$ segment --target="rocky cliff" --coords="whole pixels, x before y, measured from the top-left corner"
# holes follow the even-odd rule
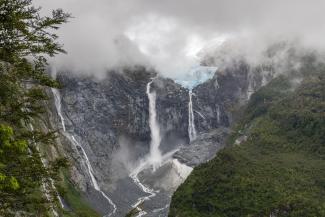
[[[126,69],[121,72],[110,72],[106,78],[99,81],[96,77],[75,75],[68,73],[59,73],[57,77],[62,86],[57,97],[61,112],[61,118],[58,114],[58,106],[51,105],[51,121],[53,126],[59,126],[63,148],[63,154],[69,157],[73,163],[69,175],[71,179],[81,192],[86,201],[96,210],[102,214],[112,213],[116,216],[124,216],[140,198],[149,195],[130,176],[136,166],[149,153],[150,136],[148,102],[148,97],[146,93],[146,87],[149,81],[153,80],[151,90],[157,93],[156,102],[157,118],[162,139],[160,149],[163,155],[171,157],[176,150],[173,158],[192,167],[211,159],[219,149],[224,146],[224,140],[229,132],[228,128],[232,124],[234,117],[234,110],[247,101],[251,93],[262,85],[262,78],[255,68],[251,69],[247,64],[241,63],[225,70],[216,72],[213,78],[199,85],[193,89],[194,122],[199,135],[196,140],[189,142],[188,134],[189,116],[189,90],[169,79],[157,76],[156,72],[140,67]],[[179,170],[188,171],[173,160],[163,165],[160,170],[153,174],[144,171],[139,176],[143,183],[151,187],[156,192],[154,197],[144,203],[148,216],[155,216],[159,214],[166,217],[171,193],[184,178]],[[98,184],[100,191],[94,187],[94,179]],[[103,193],[112,201],[110,202],[104,197]]]
[[[229,67],[217,71],[212,78],[197,86],[192,90],[193,94],[193,100],[194,122],[199,135],[197,139],[192,142],[188,145],[181,148],[175,155],[180,161],[191,166],[195,166],[205,162],[213,158],[218,150],[224,147],[225,143],[225,139],[230,132],[230,126],[237,120],[241,113],[239,110],[249,99],[251,95],[261,87],[271,80],[274,75],[273,68],[264,66],[252,67],[244,62],[238,62]]]
[[[134,168],[133,164],[143,157],[149,152],[150,132],[148,121],[148,98],[146,94],[146,84],[156,76],[155,72],[139,67],[135,69],[121,72],[110,72],[106,78],[102,80],[86,76],[77,76],[66,73],[58,73],[58,79],[62,85],[60,92],[60,103],[66,132],[64,132],[60,118],[57,114],[56,122],[61,129],[62,138],[71,148],[66,148],[67,155],[71,155],[76,165],[72,170],[71,177],[75,184],[85,193],[85,197],[94,208],[104,215],[112,208],[92,187],[91,178],[84,162],[82,150],[75,147],[74,142],[66,138],[68,134],[73,135],[75,139],[87,154],[95,177],[104,192],[113,198],[119,209],[117,215],[121,216],[131,209],[131,206],[143,192],[132,181],[129,177],[130,170]],[[158,118],[162,135],[161,150],[165,153],[175,149],[179,146],[187,143],[187,90],[169,79],[155,78],[152,87],[153,91],[157,92],[157,102]],[[125,188],[129,188],[130,194],[125,194]]]

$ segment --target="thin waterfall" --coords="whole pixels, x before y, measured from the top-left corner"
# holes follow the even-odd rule
[[[202,119],[206,120],[206,118],[203,114],[198,111],[194,110]]]
[[[61,121],[63,132],[64,130],[64,135],[73,143],[76,148],[80,148],[82,152],[83,156],[85,160],[84,163],[86,164],[90,178],[91,178],[91,182],[95,190],[99,192],[109,203],[113,208],[113,211],[105,216],[110,216],[116,213],[117,208],[115,204],[113,202],[100,188],[96,179],[94,175],[94,171],[92,167],[88,157],[84,149],[81,145],[75,138],[74,136],[69,134],[66,130],[64,118],[62,114],[61,101],[61,99],[59,91],[53,88],[51,88],[52,91],[54,96],[56,109]]]
[[[157,119],[156,106],[156,92],[152,91],[151,93],[151,85],[153,81],[153,79],[147,84],[146,93],[147,94],[149,101],[149,124],[151,135],[150,149],[150,153],[149,160],[152,165],[154,170],[161,164],[161,160],[162,156],[160,151],[159,148],[161,140],[160,129]]]
[[[248,76],[248,83],[247,96],[247,100],[249,100],[251,96],[254,92],[254,77],[252,73],[250,73],[246,76]]]
[[[64,132],[66,132],[66,129],[63,116],[62,113],[61,102],[61,98],[60,93],[57,89],[51,88],[52,92],[54,96],[54,99],[57,112],[60,118],[61,124],[62,127]]]
[[[91,181],[93,186],[96,191],[100,192],[103,197],[113,206],[113,212],[107,215],[108,216],[110,216],[115,213],[117,208],[115,204],[113,202],[100,188],[96,179],[94,175],[94,171],[92,167],[88,157],[84,149],[75,138],[74,136],[71,136],[71,138],[75,146],[75,147],[79,147],[81,150],[85,159],[85,163],[87,167],[89,175],[90,175]]]
[[[221,106],[217,105],[217,123],[220,124],[221,118],[220,107]]]
[[[189,92],[189,96],[188,111],[188,121],[189,119],[188,128],[188,132],[190,141],[192,141],[196,139],[197,135],[196,129],[195,128],[195,124],[193,108],[192,98],[193,94],[191,89]]]

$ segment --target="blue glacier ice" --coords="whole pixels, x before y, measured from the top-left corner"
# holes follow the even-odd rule
[[[212,78],[217,70],[217,67],[210,67],[198,65],[195,65],[190,68],[187,73],[183,73],[185,74],[181,77],[173,79],[177,83],[190,90],[191,90],[198,85],[203,83],[208,80]]]

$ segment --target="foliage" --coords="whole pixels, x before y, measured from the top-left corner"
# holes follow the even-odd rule
[[[141,203],[136,207],[132,208],[126,215],[125,217],[135,217],[139,215],[141,211],[142,209],[143,211],[143,202]]]
[[[62,181],[60,181],[60,185],[57,188],[60,194],[68,205],[70,209],[67,212],[66,209],[63,213],[63,216],[68,217],[99,217],[100,215],[93,210],[89,206],[80,193],[79,189],[76,189],[75,185],[69,180],[68,176],[68,172],[64,169],[64,176]]]
[[[57,36],[54,31],[62,24],[66,22],[70,15],[59,9],[52,12],[52,16],[40,16],[40,9],[33,6],[31,0],[0,0],[0,126],[0,216],[14,216],[18,213],[24,216],[49,216],[50,207],[56,203],[56,193],[51,187],[52,180],[57,178],[58,167],[67,166],[64,160],[58,159],[45,165],[38,150],[42,146],[54,144],[54,132],[45,133],[36,126],[37,120],[44,111],[44,101],[48,99],[43,87],[59,87],[58,83],[50,78],[45,71],[47,64],[46,56],[52,56],[65,50],[56,42]],[[50,195],[50,199],[45,196],[45,192]]]
[[[292,217],[325,216],[325,94],[325,80],[324,71],[320,70],[315,73],[304,74],[302,83],[293,90],[292,79],[282,76],[274,80],[253,95],[243,117],[230,141],[230,146],[219,152],[213,160],[194,169],[194,170],[185,183],[180,186],[173,196],[169,216],[188,217],[259,217],[263,216]],[[246,134],[247,140],[239,145],[232,145],[235,138]]]

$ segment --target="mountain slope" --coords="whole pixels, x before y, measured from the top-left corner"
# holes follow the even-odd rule
[[[221,151],[213,160],[196,168],[185,182],[175,193],[172,199],[169,216],[186,217],[225,216],[229,217],[250,216],[325,216],[325,117],[325,81],[323,67],[319,72],[304,77],[301,83],[283,76],[277,78],[253,95],[243,115],[242,120],[235,129],[233,134],[229,139],[230,146]]]

